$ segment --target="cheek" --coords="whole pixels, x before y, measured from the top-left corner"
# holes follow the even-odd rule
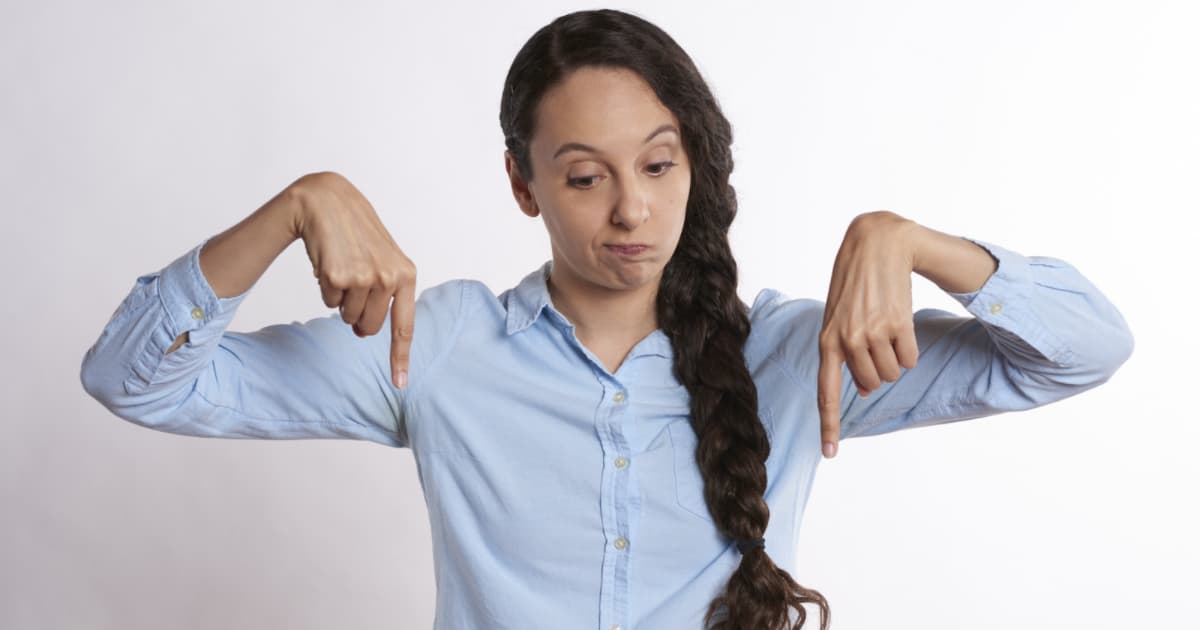
[[[597,230],[597,226],[592,224],[589,220],[590,214],[576,204],[569,207],[558,208],[551,213],[544,213],[543,217],[549,231],[559,239],[561,245],[573,248],[586,245],[592,238]]]
[[[681,177],[673,178],[670,191],[672,204],[676,207],[685,207],[689,196],[691,184],[691,176],[690,171],[684,171]]]
[[[671,208],[673,209],[675,219],[680,230],[681,230],[686,214],[687,203],[689,198],[690,188],[690,182],[685,179],[682,185],[674,191]]]

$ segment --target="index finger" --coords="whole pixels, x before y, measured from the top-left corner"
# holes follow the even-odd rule
[[[820,349],[820,361],[818,373],[818,389],[817,396],[820,415],[823,452],[827,459],[836,455],[838,439],[840,431],[840,393],[842,385],[842,368],[843,356],[840,350],[836,348],[827,349]]]
[[[407,383],[407,375],[409,364],[410,351],[413,335],[415,303],[415,292],[414,283],[406,282],[401,284],[394,296],[391,311],[392,332],[391,337],[391,364],[394,384],[398,387],[404,387]]]

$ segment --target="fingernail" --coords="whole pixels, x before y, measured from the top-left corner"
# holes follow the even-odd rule
[[[829,441],[825,441],[823,445],[823,453],[826,458],[830,458],[834,457],[836,453],[836,449],[834,443]]]
[[[397,387],[401,388],[405,386],[407,382],[407,372],[404,370],[399,370],[394,373],[394,380]]]

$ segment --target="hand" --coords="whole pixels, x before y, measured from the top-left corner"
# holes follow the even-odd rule
[[[894,382],[900,377],[900,366],[911,369],[917,364],[918,350],[913,324],[911,277],[913,270],[913,250],[909,236],[919,225],[892,212],[879,211],[860,215],[852,221],[836,256],[819,339],[818,401],[823,445],[826,458],[835,456],[840,432],[840,394],[842,386],[842,362],[848,364],[860,395],[865,397],[883,381]]]
[[[295,183],[302,208],[297,226],[318,281],[324,303],[330,307],[339,307],[342,318],[360,338],[378,333],[391,306],[391,365],[394,383],[398,388],[406,385],[410,349],[414,331],[416,269],[414,264],[397,245],[366,198],[344,176],[331,172],[322,172],[304,176]]]

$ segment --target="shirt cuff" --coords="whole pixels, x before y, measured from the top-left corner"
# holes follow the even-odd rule
[[[211,336],[220,335],[232,320],[237,308],[249,293],[250,288],[236,296],[219,298],[202,272],[199,262],[201,249],[213,237],[209,237],[169,264],[161,270],[158,290],[168,321],[172,340],[187,330],[191,344],[201,344]]]
[[[968,312],[990,328],[1001,328],[1009,340],[1014,337],[1030,346],[1047,359],[1059,363],[1068,360],[1070,353],[1066,344],[1046,326],[1036,312],[1038,294],[1030,266],[1031,260],[1020,253],[986,241],[960,236],[984,249],[997,261],[997,268],[978,290],[964,293],[946,292],[964,306]]]

